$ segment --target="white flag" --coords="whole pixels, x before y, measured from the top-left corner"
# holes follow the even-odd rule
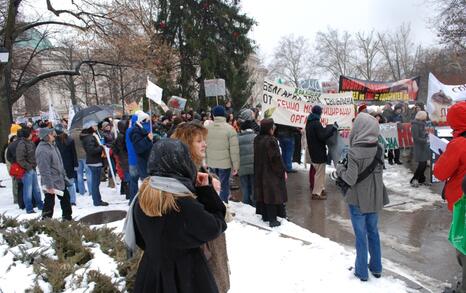
[[[71,124],[73,119],[75,115],[74,107],[72,103],[71,102],[69,106],[68,119],[68,130],[70,130]]]
[[[161,105],[162,101],[162,97],[163,89],[159,87],[153,83],[148,79],[147,78],[146,97],[153,101],[157,104]]]

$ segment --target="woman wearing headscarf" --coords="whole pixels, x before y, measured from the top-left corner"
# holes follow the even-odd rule
[[[144,252],[137,271],[134,292],[167,292],[202,293],[218,292],[218,289],[201,248],[203,244],[216,238],[225,231],[227,226],[224,219],[226,208],[213,188],[209,183],[207,173],[197,173],[196,167],[192,161],[187,146],[178,140],[166,139],[158,142],[152,148],[148,164],[149,177],[145,179],[130,211],[134,218],[134,224],[136,243]]]
[[[286,178],[286,168],[281,155],[277,139],[274,136],[275,127],[273,119],[263,119],[261,122],[261,127],[259,135],[255,137],[254,142],[254,193],[256,197],[256,213],[262,215],[262,220],[268,222],[270,227],[275,227],[281,224],[276,217],[286,218],[286,212],[284,203],[287,201]]]
[[[225,233],[223,233],[215,239],[206,243],[202,248],[217,285],[219,292],[224,293],[228,292],[230,285],[228,262],[228,258]],[[193,123],[181,123],[172,135],[172,138],[179,140],[188,146],[191,158],[195,164],[197,171],[207,173],[206,169],[203,165],[203,161],[205,157],[207,129],[201,125]],[[220,183],[217,179],[210,177],[209,179],[214,187],[217,187],[217,192],[220,192]]]
[[[354,274],[362,281],[368,281],[368,268],[374,277],[380,278],[382,273],[381,252],[380,240],[378,230],[378,213],[388,202],[388,196],[383,181],[383,153],[382,148],[378,143],[378,137],[380,132],[379,123],[374,117],[366,113],[362,112],[357,115],[350,134],[350,144],[347,159],[347,164],[337,164],[337,175],[350,186],[347,192],[345,199],[348,204],[353,228],[355,235],[356,257]],[[363,179],[359,176],[373,164],[373,170]],[[367,259],[368,251],[370,255],[369,263]],[[374,166],[373,162],[378,162]]]
[[[411,129],[414,145],[413,149],[414,153],[414,160],[419,163],[416,169],[414,175],[410,181],[411,187],[419,187],[420,184],[425,185],[430,185],[426,180],[426,176],[424,175],[427,165],[427,161],[431,159],[431,154],[429,141],[428,134],[426,130],[426,126],[427,114],[425,111],[418,111],[414,119],[411,124]]]

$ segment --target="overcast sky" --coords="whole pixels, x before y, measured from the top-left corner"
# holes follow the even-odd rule
[[[369,31],[373,28],[378,31],[394,30],[403,23],[410,23],[414,42],[427,46],[435,44],[436,40],[435,32],[429,28],[429,20],[435,13],[430,0],[298,0],[280,1],[276,0],[242,0],[241,3],[243,11],[255,19],[259,23],[250,35],[260,47],[261,55],[266,58],[266,61],[270,60],[274,48],[282,37],[289,34],[306,37],[313,44],[316,31],[326,31],[328,26],[341,30],[347,30],[348,32]]]

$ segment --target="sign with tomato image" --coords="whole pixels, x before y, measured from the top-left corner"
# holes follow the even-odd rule
[[[176,96],[172,96],[168,101],[168,107],[173,110],[183,111],[185,108],[187,100],[183,98]]]

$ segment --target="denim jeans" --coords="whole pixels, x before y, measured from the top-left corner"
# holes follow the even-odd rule
[[[138,191],[138,185],[139,177],[138,166],[132,165],[130,165],[129,168],[129,180],[127,180],[129,183],[129,188],[130,198],[129,203],[131,203],[133,199],[136,195]]]
[[[38,179],[36,171],[34,169],[27,171],[24,175],[22,179],[23,187],[23,199],[25,207],[27,212],[33,212],[33,206],[32,199],[34,196],[34,200],[36,203],[38,208],[41,210],[43,209],[43,202],[41,198],[40,185],[39,187]]]
[[[368,269],[374,273],[381,273],[382,271],[381,252],[380,241],[377,224],[378,222],[378,213],[361,213],[359,207],[354,205],[349,205],[349,209],[353,228],[355,235],[356,256],[355,267],[355,274],[358,278],[366,280],[368,279]],[[369,266],[368,263],[368,251],[370,255]]]
[[[90,172],[90,177],[92,181],[91,191],[92,195],[93,203],[96,206],[100,205],[102,201],[100,191],[100,180],[101,176],[102,166],[96,167],[89,166]]]
[[[148,177],[147,168],[147,162],[142,160],[138,158],[138,174],[141,179],[142,180]]]
[[[77,173],[77,181],[78,189],[77,191],[82,195],[86,194],[86,189],[84,183],[84,172],[86,173],[87,181],[87,188],[89,192],[89,194],[91,194],[92,186],[92,182],[90,170],[88,166],[86,165],[86,161],[85,159],[81,159],[77,162],[79,163]]]
[[[255,206],[254,193],[253,195],[254,187],[254,174],[249,174],[251,175],[246,175],[240,176],[240,186],[243,197],[243,203],[248,204],[252,206]]]
[[[228,199],[230,194],[230,179],[231,169],[224,169],[212,168],[213,172],[219,177],[221,185],[220,198],[226,203],[228,203]]]
[[[292,161],[294,150],[294,146],[295,142],[293,137],[280,137],[278,138],[281,149],[283,161],[284,161],[287,171],[290,171],[292,168]]]
[[[67,186],[66,188],[69,194],[69,200],[71,204],[76,204],[76,191],[75,178],[69,178],[68,181],[69,179],[70,186]]]

